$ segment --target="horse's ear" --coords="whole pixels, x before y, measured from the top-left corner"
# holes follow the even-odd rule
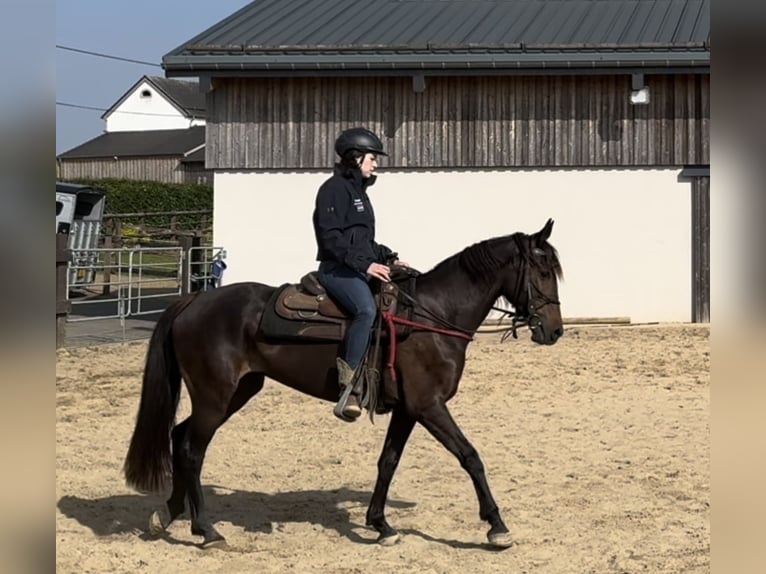
[[[553,219],[549,218],[545,225],[537,234],[537,241],[541,244],[548,240],[551,234],[554,222]]]

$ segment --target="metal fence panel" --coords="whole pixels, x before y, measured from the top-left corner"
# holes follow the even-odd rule
[[[69,283],[67,291],[71,306],[71,312],[67,321],[74,322],[113,318],[123,319],[133,315],[137,316],[162,312],[171,299],[182,293],[182,263],[185,255],[181,247],[113,249],[103,248],[71,251],[69,279],[88,272],[94,276],[87,286],[77,282]]]
[[[67,322],[78,322],[105,319],[124,319],[161,313],[174,299],[185,293],[208,290],[219,286],[225,263],[226,253],[223,248],[214,246],[200,246],[187,249],[176,247],[155,247],[71,249],[67,277],[67,298],[72,307]],[[90,274],[91,280],[85,285],[78,278]]]

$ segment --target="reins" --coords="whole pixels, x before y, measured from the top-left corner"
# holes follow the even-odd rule
[[[516,312],[493,305],[490,309],[501,313],[505,316],[510,316],[514,317],[514,325],[511,327],[506,327],[490,330],[472,330],[463,328],[453,324],[439,316],[417,301],[408,293],[400,288],[399,292],[413,307],[418,308],[424,312],[420,316],[426,315],[436,322],[460,334],[460,335],[455,334],[450,331],[435,331],[446,335],[461,336],[466,335],[470,336],[472,341],[473,335],[478,332],[490,334],[495,333],[506,332],[510,329],[514,329],[514,337],[517,338],[514,328],[525,325],[525,319],[516,317]],[[431,326],[419,323],[416,326],[429,330],[435,330]]]
[[[551,299],[529,280],[529,262],[525,257],[524,273],[519,275],[516,291],[518,296],[526,284],[528,314],[523,315],[511,310],[501,308],[494,305],[489,309],[502,313],[501,321],[508,316],[512,317],[510,326],[484,330],[465,329],[448,321],[419,302],[402,288],[398,288],[398,294],[413,306],[415,315],[429,318],[444,327],[434,326],[397,316],[389,311],[381,311],[381,320],[385,322],[389,332],[389,352],[386,366],[389,370],[392,380],[396,381],[396,375],[394,365],[396,354],[396,324],[412,327],[419,330],[433,332],[472,341],[477,332],[489,334],[502,333],[501,342],[505,342],[509,336],[518,339],[517,331],[519,327],[530,326],[530,322],[535,318],[539,319],[537,312],[548,304],[560,304],[558,300]],[[533,287],[541,301],[541,305],[535,306],[533,302],[532,291]]]
[[[398,293],[411,304],[414,308],[418,308],[436,322],[441,324],[448,328],[438,327],[400,317],[389,311],[381,311],[381,319],[385,322],[389,332],[389,351],[386,365],[393,381],[397,380],[394,366],[396,354],[396,325],[399,324],[421,330],[428,331],[472,341],[477,331],[466,329],[455,325],[444,319],[417,301],[408,293],[400,287]],[[513,333],[514,338],[517,338],[516,330],[519,325],[526,324],[525,320],[518,319],[512,311],[492,305],[491,309],[514,317],[511,327],[494,330],[483,330],[482,333],[491,333],[504,332],[503,341],[507,338],[509,332]]]

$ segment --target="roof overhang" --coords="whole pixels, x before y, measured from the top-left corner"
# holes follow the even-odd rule
[[[188,46],[181,54],[164,56],[163,65],[167,76],[211,75],[215,76],[254,75],[404,75],[418,74],[435,75],[472,75],[542,71],[549,73],[592,73],[596,70],[657,69],[672,73],[692,69],[709,73],[710,59],[709,43],[705,42],[680,45],[529,45],[438,47],[355,47],[292,46],[288,47],[238,46]]]

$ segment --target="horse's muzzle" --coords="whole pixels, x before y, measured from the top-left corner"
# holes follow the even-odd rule
[[[534,342],[545,345],[552,345],[557,342],[559,338],[563,335],[564,331],[563,325],[559,325],[556,327],[546,329],[544,323],[538,320],[539,321],[530,321],[530,328],[532,332],[532,336],[531,337]]]

